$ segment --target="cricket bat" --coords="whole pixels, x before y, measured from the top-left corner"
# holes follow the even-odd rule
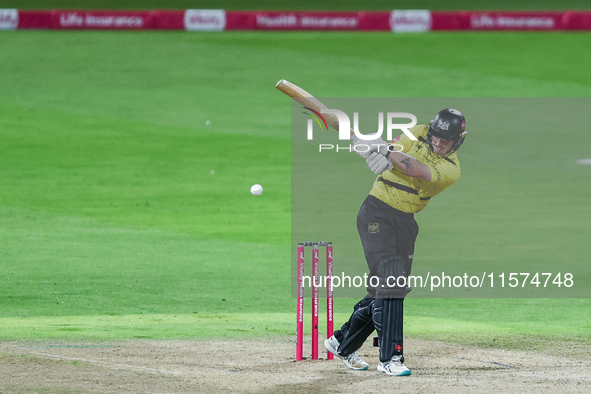
[[[322,109],[327,109],[329,108],[305,90],[298,86],[282,78],[276,85],[276,88],[295,100],[303,106],[310,108],[320,113]],[[334,115],[329,113],[321,114],[323,115],[327,123],[331,125],[335,130],[339,131],[339,125],[338,118]],[[351,128],[351,135],[353,135],[353,131]]]

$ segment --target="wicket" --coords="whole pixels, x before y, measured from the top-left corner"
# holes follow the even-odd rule
[[[298,285],[297,296],[297,329],[296,352],[296,361],[303,361],[303,352],[304,288],[303,282],[305,261],[304,256],[304,251],[305,247],[312,246],[312,328],[312,360],[318,360],[318,332],[319,300],[319,293],[318,286],[320,285],[319,270],[319,246],[326,246],[326,266],[327,310],[327,339],[333,335],[333,292],[331,284],[333,273],[333,246],[331,242],[321,241],[319,242],[308,242],[298,243],[297,258],[297,281]],[[327,360],[333,360],[333,354],[327,351]]]

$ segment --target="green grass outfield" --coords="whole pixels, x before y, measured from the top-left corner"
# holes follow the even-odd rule
[[[320,96],[589,97],[591,91],[589,34],[469,33],[392,34],[382,33],[281,33],[89,32],[23,31],[0,33],[0,235],[0,339],[39,339],[196,338],[293,335],[295,327],[295,302],[290,296],[290,101],[273,87],[282,77],[302,85]],[[590,299],[408,299],[406,305],[408,335],[472,343],[505,346],[529,335],[539,339],[590,341]],[[576,182],[571,176],[547,186],[573,190],[578,199],[590,193],[591,168],[580,166]],[[489,147],[474,139],[461,148],[468,158],[461,186],[468,188],[480,174],[468,165]],[[420,237],[428,237],[431,244],[418,243],[415,264],[430,251],[446,247],[425,223]],[[448,223],[451,232],[462,210],[459,203],[457,209],[437,213],[438,220]],[[347,317],[355,299],[336,300],[337,324]],[[476,232],[461,242],[473,252],[488,245]],[[588,230],[589,207],[583,206],[571,226]],[[249,189],[254,182],[263,184],[266,192],[261,197],[250,196]],[[532,199],[532,214],[547,209],[545,199]],[[482,205],[498,204],[499,195],[480,195]],[[529,161],[525,156],[515,158],[515,172]],[[571,141],[577,153],[585,153],[584,141]],[[575,253],[589,257],[589,245],[582,243]],[[442,204],[454,205],[442,195]]]

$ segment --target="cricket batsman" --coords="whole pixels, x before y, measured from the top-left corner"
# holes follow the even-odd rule
[[[412,289],[408,284],[418,227],[413,215],[426,207],[430,200],[459,179],[461,171],[457,153],[467,134],[464,115],[456,109],[448,108],[440,111],[428,125],[418,125],[409,129],[416,141],[403,133],[388,144],[380,138],[370,141],[354,138],[354,148],[366,161],[370,169],[378,175],[368,196],[363,203],[357,217],[357,226],[369,270],[368,294],[354,306],[354,310],[348,321],[328,339],[324,343],[327,350],[340,358],[347,367],[353,370],[366,370],[370,366],[355,353],[375,329],[378,335],[380,361],[376,370],[392,376],[406,376],[412,374],[404,364],[403,349],[403,300]]]

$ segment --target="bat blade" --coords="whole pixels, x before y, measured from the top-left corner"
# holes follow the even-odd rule
[[[304,89],[284,79],[282,79],[276,83],[276,88],[295,100],[304,107],[308,107],[320,113],[322,109],[327,109],[329,108]],[[326,120],[334,129],[339,130],[339,123],[337,117],[328,113],[322,114]]]

